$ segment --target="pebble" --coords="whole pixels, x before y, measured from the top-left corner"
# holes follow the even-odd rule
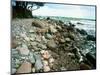
[[[50,31],[53,33],[57,32],[57,29],[53,26],[51,25],[50,27]]]
[[[18,43],[16,40],[12,40],[11,43],[11,48],[16,48],[18,46],[17,42]]]
[[[43,68],[43,64],[42,63],[41,57],[38,53],[34,53],[34,54],[36,60],[35,64],[35,68],[37,71]]]
[[[50,58],[49,61],[49,63],[53,63],[54,62],[54,58]]]
[[[16,69],[14,68],[13,67],[11,72],[12,74],[16,73]]]
[[[57,46],[54,40],[51,40],[47,42],[47,46],[50,48],[56,48]]]
[[[31,53],[30,51],[29,56],[29,58],[30,62],[34,64],[35,62],[35,58],[32,51]]]
[[[27,41],[30,41],[30,38],[28,37],[23,38]]]
[[[53,38],[52,35],[48,34],[46,34],[46,38],[49,39]]]
[[[32,66],[30,62],[24,61],[26,62],[22,63],[22,65],[18,68],[17,73],[30,73],[31,71],[31,66]]]
[[[18,50],[21,55],[28,55],[29,54],[29,50],[26,48],[21,47],[21,48],[18,49]]]
[[[29,32],[31,33],[35,32],[35,31],[31,29]]]
[[[43,60],[43,64],[44,66],[48,66],[48,61],[47,60]]]
[[[65,38],[66,41],[69,42],[71,41],[70,38]]]
[[[44,51],[44,54],[43,52],[42,56],[44,59],[49,59],[51,55],[50,55],[48,51]]]
[[[50,67],[48,66],[44,66],[44,72],[46,72],[50,71]]]
[[[33,66],[32,71],[33,72],[35,72],[35,68]]]

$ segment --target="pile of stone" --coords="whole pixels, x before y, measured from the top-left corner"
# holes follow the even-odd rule
[[[41,19],[43,20],[37,19],[18,19],[12,20],[12,39],[11,43],[12,57],[12,74],[19,73],[26,73],[43,72],[59,71],[68,70],[76,70],[83,69],[85,66],[85,69],[92,69],[95,65],[96,64],[92,65],[91,61],[88,61],[86,57],[86,56],[83,55],[81,51],[81,47],[84,42],[88,40],[90,40],[94,41],[95,39],[94,37],[90,37],[86,32],[82,30],[82,31],[76,28],[75,29],[75,25],[70,23],[69,24],[65,24],[61,21],[59,21],[53,20],[49,18],[50,19]],[[83,61],[90,62],[88,64]]]

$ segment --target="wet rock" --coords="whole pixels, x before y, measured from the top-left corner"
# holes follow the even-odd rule
[[[85,25],[83,23],[79,22],[76,23],[79,25]]]
[[[30,73],[31,71],[31,65],[32,67],[31,63],[30,63],[26,61],[23,63],[22,64],[19,68],[18,67],[17,73]]]
[[[50,17],[47,17],[46,20],[50,20]]]
[[[38,71],[42,69],[43,67],[43,66],[42,62],[41,57],[38,53],[34,53],[35,58],[36,60],[35,65],[35,69]]]
[[[95,37],[92,35],[87,35],[87,40],[92,41],[96,41],[96,37]]]
[[[92,68],[90,66],[84,63],[81,63],[80,66],[80,70],[90,70]]]
[[[81,29],[77,29],[78,32],[83,35],[87,35],[87,32],[85,30]]]
[[[54,40],[51,40],[47,42],[47,47],[52,48],[56,48],[57,46],[57,45]]]
[[[93,67],[96,68],[96,57],[93,53],[92,55],[92,52],[90,52],[86,54],[86,57],[88,61],[90,61],[91,64],[93,64]]]

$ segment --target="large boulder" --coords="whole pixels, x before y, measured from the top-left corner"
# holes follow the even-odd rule
[[[85,30],[81,29],[77,29],[78,32],[83,35],[87,35],[87,32]]]
[[[23,63],[22,64],[19,68],[18,67],[17,73],[31,73],[31,65],[32,67],[31,63],[30,63],[26,61]]]
[[[96,58],[95,54],[91,53],[93,52],[88,52],[86,55],[87,60],[90,61],[90,62],[93,66],[93,68],[96,68]]]
[[[92,35],[87,35],[87,40],[92,41],[96,41],[96,37],[95,37]]]

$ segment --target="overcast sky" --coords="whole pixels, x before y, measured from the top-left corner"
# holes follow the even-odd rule
[[[45,4],[44,6],[39,9],[38,9],[34,11],[32,11],[33,16],[34,15],[47,16],[57,16],[70,17],[81,18],[94,19],[95,19],[95,6],[85,6],[75,5],[71,5],[57,4]]]

